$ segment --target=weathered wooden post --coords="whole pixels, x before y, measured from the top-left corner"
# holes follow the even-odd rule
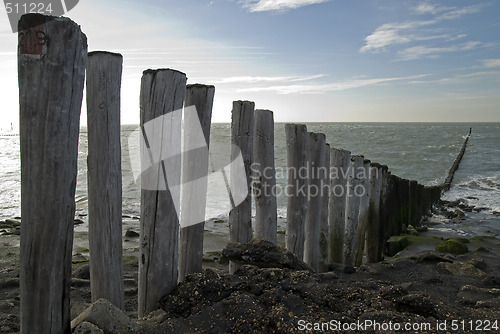
[[[214,86],[196,84],[187,86],[185,101],[185,107],[196,106],[196,113],[186,112],[184,116],[184,147],[197,147],[200,134],[191,132],[199,131],[200,124],[206,144],[206,149],[201,148],[187,152],[183,152],[181,213],[179,244],[179,280],[183,281],[186,275],[202,271],[204,223],[207,188],[207,177],[203,177],[208,174],[210,133],[212,109],[215,90]],[[192,225],[194,220],[199,222]]]
[[[254,165],[253,188],[255,203],[255,237],[271,241],[275,244],[277,243],[277,216],[276,187],[274,152],[274,128],[273,113],[268,110],[255,110],[253,158]]]
[[[377,256],[379,260],[375,261],[377,262],[382,260],[385,250],[385,244],[387,240],[387,233],[389,218],[390,199],[391,193],[391,188],[390,177],[391,173],[386,165],[382,165],[382,175],[380,198],[380,224],[378,248],[374,252],[375,256]]]
[[[305,234],[304,230],[305,226],[305,220],[307,209],[307,194],[306,190],[308,180],[302,172],[306,170],[307,166],[307,129],[306,125],[290,124],[285,125],[287,149],[288,175],[288,188],[289,196],[287,196],[287,218],[286,245],[287,249],[296,255],[299,259],[303,259]]]
[[[419,218],[418,216],[417,209],[418,209],[417,204],[417,194],[418,182],[414,180],[410,180],[409,183],[409,195],[408,199],[409,203],[408,208],[408,225],[416,226],[417,223]]]
[[[348,177],[346,205],[346,214],[344,248],[343,264],[354,266],[354,241],[358,224],[360,203],[361,199],[360,193],[362,187],[360,186],[362,173],[363,173],[363,166],[364,156],[351,156],[351,169]]]
[[[88,54],[87,79],[88,151],[87,163],[88,167],[89,250],[90,254],[91,296],[93,302],[103,297],[120,309],[124,308],[123,263],[122,258],[122,196],[120,122],[120,96],[122,65],[123,59],[121,55],[107,52],[92,52]]]
[[[317,272],[319,271],[320,239],[320,222],[322,215],[322,211],[323,199],[321,198],[322,184],[324,181],[324,173],[326,141],[325,135],[321,133],[310,133],[308,135],[308,150],[309,154],[308,159],[308,207],[306,215],[305,232],[304,261]]]
[[[330,180],[329,213],[328,212],[329,235],[329,263],[343,263],[343,247],[345,234],[347,186],[347,178],[350,172],[350,163],[351,153],[345,150],[332,148],[330,158],[331,171]]]
[[[371,186],[370,177],[370,167],[371,161],[366,159],[363,162],[362,177],[360,177],[360,189],[362,189],[362,193],[360,195],[360,201],[358,223],[355,234],[353,249],[354,259],[354,266],[359,267],[362,263],[363,254],[365,246],[365,240],[366,228],[368,224],[369,207],[370,199]]]
[[[252,237],[252,225],[251,221],[252,217],[251,186],[251,170],[253,151],[254,119],[254,110],[255,106],[254,102],[246,101],[234,101],[232,112],[231,135],[232,150],[231,153],[231,162],[241,153],[243,159],[248,188],[248,195],[244,201],[230,211],[229,218],[229,238],[231,242],[248,243]],[[231,261],[229,264],[229,271],[232,275],[239,265]],[[236,175],[232,174],[237,172],[231,169],[231,173],[230,182],[235,181]]]
[[[176,112],[182,108],[185,96],[186,86],[186,74],[177,71],[168,69],[144,71],[141,83],[141,111],[140,122],[144,138],[141,148],[142,163],[146,165],[140,168],[146,171],[141,174],[141,221],[140,236],[141,240],[139,266],[138,314],[140,318],[156,308],[159,300],[170,292],[177,285],[178,271],[178,245],[179,221],[174,201],[180,198],[179,190],[181,165],[180,155],[181,139],[181,122],[182,112]]]
[[[379,248],[379,241],[381,230],[380,211],[381,202],[383,177],[382,166],[376,163],[372,163],[370,167],[370,196],[368,219],[368,224],[366,230],[366,258],[368,263],[372,263],[380,261],[381,252]]]
[[[325,143],[324,161],[322,161],[321,172],[321,181],[320,195],[322,202],[321,206],[320,223],[319,253],[319,272],[327,272],[329,269],[328,246],[329,229],[328,220],[329,210],[330,174],[330,145]]]
[[[20,115],[21,195],[21,211],[22,217],[20,249],[20,295],[21,309],[20,332],[24,334],[38,333],[47,334],[70,333],[70,300],[71,266],[75,204],[74,200],[77,170],[79,124],[87,55],[87,41],[79,26],[68,18],[56,18],[35,14],[23,15],[19,22],[18,68]]]

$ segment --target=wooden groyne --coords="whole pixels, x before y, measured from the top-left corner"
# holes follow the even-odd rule
[[[454,161],[452,166],[449,171],[447,176],[443,184],[442,185],[443,190],[446,191],[450,189],[452,181],[453,181],[454,175],[457,170],[465,152],[467,145],[469,139],[472,133],[472,128],[470,128],[468,135],[465,137],[464,142],[458,155]]]
[[[106,298],[119,308],[123,307],[122,228],[120,117],[121,55],[104,52],[87,53],[86,37],[75,23],[65,18],[48,19],[41,15],[26,15],[20,21],[20,37],[29,32],[38,38],[20,38],[18,50],[20,101],[21,190],[21,210],[22,214],[20,287],[21,293],[21,333],[70,333],[70,288],[80,112],[86,69],[89,130],[88,174],[90,263],[92,300]],[[418,226],[422,218],[440,199],[442,191],[449,188],[467,146],[469,133],[443,184],[431,187],[393,175],[387,167],[341,149],[330,147],[324,134],[307,132],[306,125],[288,123],[285,127],[288,163],[286,247],[316,271],[327,271],[335,263],[357,266],[382,260],[388,238],[406,231],[409,225]],[[194,157],[181,151],[183,107],[195,106],[198,113],[183,118],[200,123],[205,153],[210,142],[211,117],[215,86],[188,85],[185,73],[170,69],[145,70],[141,82],[140,106],[141,158],[141,204],[138,303],[138,316],[142,317],[156,308],[160,299],[169,294],[185,276],[202,270],[205,199],[193,201],[207,193],[208,152]],[[273,111],[256,109],[253,101],[234,101],[232,111],[231,138],[231,162],[242,159],[241,170],[231,166],[228,182],[226,171],[222,172],[231,205],[229,217],[229,237],[231,242],[247,243],[255,236],[277,244],[277,214]],[[184,133],[184,147],[193,141],[192,133]],[[252,197],[255,203],[255,234],[252,228]],[[228,269],[233,273],[239,266],[231,261]]]

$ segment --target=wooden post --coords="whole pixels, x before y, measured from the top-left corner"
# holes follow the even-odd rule
[[[365,241],[366,227],[368,223],[370,196],[371,189],[370,188],[370,160],[365,159],[363,163],[363,172],[360,178],[360,185],[363,190],[361,195],[360,193],[360,201],[358,223],[355,234],[353,249],[354,262],[354,266],[359,267],[362,263],[363,254],[365,245]]]
[[[417,214],[418,209],[417,204],[417,194],[418,182],[410,179],[409,184],[409,195],[408,202],[409,200],[408,219],[408,225],[416,226],[420,217],[418,217],[418,212]]]
[[[215,87],[197,84],[187,86],[185,101],[185,107],[196,106],[196,114],[187,112],[184,116],[184,147],[197,147],[196,142],[200,134],[190,132],[197,130],[200,123],[207,149],[202,148],[189,152],[183,152],[181,215],[181,224],[179,240],[179,280],[183,281],[186,275],[202,271],[204,223],[207,188],[207,178],[202,176],[208,174],[210,133],[212,110]],[[201,221],[195,225],[191,225],[192,220]]]
[[[141,317],[157,308],[158,301],[170,292],[177,285],[178,271],[178,245],[179,221],[176,210],[174,200],[180,198],[179,187],[181,164],[180,155],[181,133],[181,113],[173,112],[182,108],[185,96],[186,86],[186,74],[177,71],[168,69],[148,70],[143,73],[141,84],[141,111],[140,122],[143,132],[145,143],[141,147],[141,156],[153,158],[149,163],[146,157],[142,162],[149,168],[141,176],[141,221],[140,236],[141,240],[139,266],[138,314]],[[157,185],[157,190],[144,188],[146,183],[148,186]],[[168,162],[164,161],[165,153],[169,154]]]
[[[325,144],[324,160],[322,166],[323,170],[321,170],[321,187],[320,194],[322,202],[321,206],[320,225],[319,252],[319,272],[327,272],[329,269],[328,246],[329,229],[328,220],[329,210],[330,174],[330,144]]]
[[[325,165],[324,158],[325,160],[326,139],[325,135],[321,133],[310,133],[308,135],[308,141],[307,145],[309,154],[308,161],[308,207],[306,215],[305,232],[304,261],[313,269],[317,272],[319,271],[319,259],[320,253],[319,249],[320,239],[320,222],[322,215],[322,210],[323,200],[321,196],[321,191],[323,191],[322,184],[324,180],[323,170]]]
[[[387,238],[387,232],[389,224],[390,217],[389,208],[390,210],[391,188],[391,174],[388,170],[388,168],[386,165],[382,165],[382,185],[381,192],[380,215],[380,228],[379,241],[377,253],[380,259],[381,260],[385,251],[385,246]]]
[[[254,137],[253,157],[254,163],[253,187],[255,202],[255,234],[256,238],[261,238],[270,241],[275,244],[277,243],[277,216],[276,187],[274,153],[274,128],[273,113],[268,110],[255,110]]]
[[[370,167],[370,197],[368,218],[368,222],[366,232],[366,248],[367,262],[372,263],[380,261],[380,257],[381,253],[379,247],[379,242],[381,230],[380,211],[382,191],[383,174],[381,165],[373,162]]]
[[[124,295],[122,249],[122,195],[120,127],[120,96],[122,65],[123,59],[121,55],[107,52],[92,52],[88,54],[87,79],[88,151],[87,163],[88,167],[88,198],[91,293],[92,302],[104,297],[119,309],[124,309]]]
[[[33,333],[47,334],[70,333],[70,294],[73,235],[75,204],[74,200],[77,170],[79,123],[84,83],[87,52],[87,41],[79,26],[68,18],[54,18],[36,14],[22,15],[19,24],[18,67],[20,116],[21,196],[21,212],[22,216],[20,250],[20,299],[21,307],[20,332],[24,334]]]
[[[344,250],[343,263],[352,266],[354,265],[354,241],[358,224],[359,212],[361,197],[358,193],[361,191],[360,186],[361,181],[360,176],[362,175],[364,156],[351,156],[351,169],[348,177],[346,207],[346,217],[345,228],[346,230],[344,242]]]
[[[229,238],[231,242],[248,243],[252,237],[252,223],[251,178],[251,170],[253,151],[254,117],[254,110],[255,106],[254,102],[246,101],[234,101],[232,112],[231,135],[232,150],[231,153],[231,162],[235,159],[241,151],[247,180],[248,190],[248,195],[244,201],[230,211],[229,218]],[[235,262],[230,261],[229,266],[229,271],[232,275],[236,270],[238,266]],[[234,181],[237,176],[230,176],[230,182]],[[236,172],[231,169],[232,174]],[[235,150],[239,147],[239,151]]]
[[[304,230],[307,207],[307,194],[305,190],[307,187],[307,177],[301,175],[301,171],[305,171],[307,167],[307,129],[306,125],[286,124],[285,126],[287,150],[288,174],[288,191],[291,196],[287,196],[287,220],[286,243],[287,249],[296,255],[299,259],[303,259],[305,234]]]
[[[343,259],[343,247],[345,234],[347,186],[347,178],[350,172],[350,165],[351,153],[346,150],[331,148],[330,163],[332,172],[330,178],[329,215],[328,213],[329,235],[329,263],[342,263]]]

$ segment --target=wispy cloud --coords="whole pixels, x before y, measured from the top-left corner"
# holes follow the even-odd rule
[[[242,6],[252,12],[276,11],[280,11],[299,8],[300,7],[322,3],[330,0],[243,0],[239,2],[243,5]]]
[[[211,83],[215,84],[238,83],[247,83],[270,82],[296,82],[312,80],[320,78],[325,76],[325,74],[317,74],[319,75],[303,76],[250,76],[228,77],[220,79],[210,80]]]
[[[485,59],[487,60],[483,60],[483,66],[487,68],[489,68],[500,67],[500,59]]]
[[[374,32],[365,38],[365,45],[358,50],[362,53],[379,53],[386,50],[391,46],[426,40],[439,39],[444,39],[449,41],[466,37],[466,34],[429,34],[428,28],[424,29],[424,27],[428,27],[447,20],[455,20],[467,15],[479,12],[484,7],[481,5],[477,5],[458,8],[454,7],[439,6],[424,2],[413,8],[413,12],[422,15],[431,15],[432,17],[426,20],[418,20],[396,23],[388,23],[376,28]],[[418,58],[407,57],[403,59],[409,60]]]
[[[492,79],[496,80],[500,80],[500,71],[480,71],[464,74],[460,74],[449,77],[445,77],[437,79],[431,80],[415,80],[408,82],[411,84],[428,84],[432,83],[447,84],[453,84],[468,83],[487,80]]]
[[[414,76],[404,77],[374,78],[372,79],[358,79],[320,84],[315,83],[307,84],[277,85],[262,87],[254,87],[237,89],[237,92],[273,92],[279,94],[320,94],[335,91],[341,91],[369,86],[384,84],[396,81],[413,80],[427,76],[425,75],[427,74]]]
[[[454,52],[472,50],[484,46],[484,44],[478,41],[472,41],[464,43],[450,46],[446,47],[439,47],[417,46],[408,48],[398,52],[398,55],[401,60],[413,60],[423,58],[437,58],[440,54]]]

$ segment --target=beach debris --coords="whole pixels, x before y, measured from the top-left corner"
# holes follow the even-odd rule
[[[105,299],[101,298],[92,304],[77,317],[71,321],[71,328],[74,329],[82,323],[84,322],[88,322],[93,324],[99,328],[106,334],[116,333],[118,334],[133,333],[137,328],[137,326],[125,313]]]
[[[313,270],[306,264],[297,258],[293,253],[278,246],[269,241],[261,239],[255,239],[247,244],[237,243],[235,242],[226,244],[228,245],[222,250],[222,255],[230,260],[240,264],[249,264],[263,268],[286,268],[296,270]]]

